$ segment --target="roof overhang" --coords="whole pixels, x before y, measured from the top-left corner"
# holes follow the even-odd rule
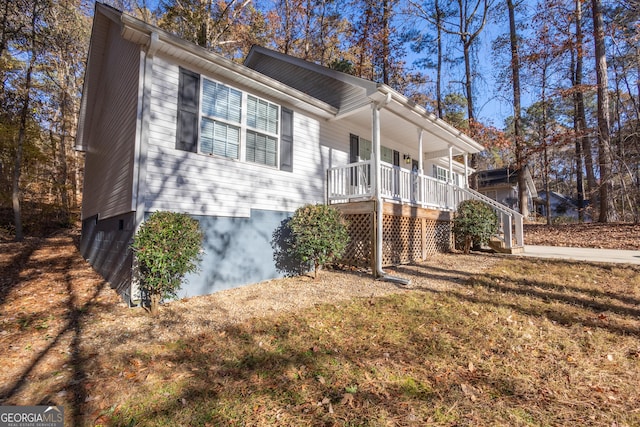
[[[437,158],[451,154],[455,156],[467,153],[471,154],[483,151],[485,147],[461,131],[457,129],[386,85],[379,84],[376,91],[365,98],[357,105],[353,105],[347,110],[341,109],[334,119],[338,120],[346,118],[358,122],[363,126],[370,126],[372,105],[381,105],[381,116],[380,120],[383,140],[387,137],[402,142],[409,149],[416,147],[420,132],[423,136],[426,158]]]
[[[154,37],[158,40],[154,43],[155,54],[164,54],[174,58],[186,67],[192,66],[194,70],[215,75],[253,90],[257,93],[265,95],[284,102],[297,109],[325,118],[334,117],[337,113],[337,109],[326,103],[310,97],[304,93],[283,84],[271,78],[213,52],[178,37],[126,14],[122,13],[120,17],[121,27],[121,34],[124,39],[140,45],[146,50],[150,45]],[[109,8],[106,6],[97,4],[97,8]]]

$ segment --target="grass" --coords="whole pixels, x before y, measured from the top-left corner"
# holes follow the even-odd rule
[[[279,426],[324,425],[356,426],[429,425],[537,426],[542,425],[640,425],[640,272],[640,268],[537,260],[509,259],[448,292],[414,292],[377,299],[361,299],[342,304],[317,306],[304,312],[286,314],[276,318],[258,319],[229,329],[188,337],[176,342],[153,346],[111,366],[113,376],[131,375],[130,387],[119,395],[119,402],[102,411],[95,424],[126,426],[225,425]]]

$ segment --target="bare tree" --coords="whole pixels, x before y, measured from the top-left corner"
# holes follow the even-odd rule
[[[16,143],[12,184],[12,203],[14,216],[15,236],[15,241],[21,241],[25,238],[22,224],[21,189],[20,182],[21,178],[23,155],[30,109],[32,86],[34,69],[40,48],[38,37],[38,26],[43,12],[42,8],[47,6],[46,4],[33,0],[31,5],[30,14],[30,26],[25,36],[25,51],[28,56],[26,67],[24,82],[21,92],[18,135]]]
[[[598,127],[598,151],[600,174],[600,203],[599,222],[611,222],[617,220],[617,215],[612,196],[613,189],[612,178],[612,161],[610,143],[610,127],[607,62],[606,55],[604,26],[601,0],[592,0],[592,10],[594,29],[594,36],[596,63]]]
[[[511,60],[513,95],[514,119],[513,117],[516,165],[518,170],[518,201],[521,213],[525,218],[529,216],[528,205],[528,197],[525,173],[526,161],[524,157],[523,148],[524,142],[522,138],[521,109],[520,70],[520,61],[518,43],[518,37],[516,29],[515,12],[515,8],[513,0],[507,0],[507,4],[509,17]]]

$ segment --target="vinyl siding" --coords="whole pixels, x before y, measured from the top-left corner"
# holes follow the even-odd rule
[[[323,202],[325,193],[325,171],[330,161],[319,145],[321,121],[294,111],[293,172],[288,172],[248,162],[175,150],[178,84],[178,67],[165,58],[155,57],[152,89],[150,135],[148,148],[145,203],[147,211],[168,210],[187,212],[198,215],[248,218],[252,209],[271,211],[292,212],[302,204]],[[266,98],[272,102],[280,102]]]
[[[92,110],[90,118],[85,124],[84,130],[87,142],[84,183],[83,208],[82,217],[87,218],[97,215],[102,219],[132,211],[134,158],[138,95],[140,52],[138,46],[122,40],[119,34],[119,27],[111,22],[107,29],[108,35],[103,61],[104,67],[92,69],[94,86],[89,87],[93,104],[86,107]]]

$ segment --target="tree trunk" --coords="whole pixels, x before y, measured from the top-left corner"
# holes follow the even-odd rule
[[[508,11],[509,16],[511,55],[511,62],[513,93],[514,121],[514,130],[515,148],[516,164],[518,172],[517,176],[518,190],[518,202],[521,214],[526,218],[529,216],[528,203],[528,198],[525,173],[526,163],[523,153],[523,146],[521,124],[521,103],[520,80],[520,62],[518,50],[518,43],[515,20],[515,8],[512,0],[507,0]]]
[[[383,10],[382,17],[382,30],[383,34],[382,39],[382,82],[388,86],[390,82],[390,31],[389,27],[391,16],[391,6],[389,3],[390,0],[384,0],[382,6]]]
[[[438,119],[443,117],[443,103],[441,90],[442,78],[442,65],[443,61],[442,56],[442,31],[441,27],[443,18],[441,8],[440,10],[439,0],[435,0],[436,23],[437,39],[437,54],[436,87],[436,98]]]
[[[546,140],[546,134],[543,141],[544,147],[544,185],[546,197],[545,204],[546,218],[546,222],[548,226],[552,224],[551,214],[550,193],[550,183],[548,147]],[[546,119],[544,125],[546,129]]]
[[[584,222],[584,214],[585,202],[583,182],[583,149],[586,132],[586,117],[584,103],[584,96],[582,90],[583,58],[583,48],[581,0],[575,0],[576,9],[575,14],[575,29],[576,35],[575,66],[573,74],[574,100],[574,119],[575,145],[576,177],[576,188],[578,199],[578,218],[579,222]]]
[[[34,1],[33,5],[31,21],[30,50],[30,56],[25,79],[25,85],[23,89],[23,95],[18,136],[15,156],[14,161],[14,167],[12,185],[12,203],[14,216],[15,234],[15,241],[21,241],[24,239],[24,235],[22,223],[21,198],[20,182],[22,167],[22,160],[27,128],[27,120],[29,112],[31,84],[33,70],[36,58],[35,46],[37,13],[37,2]]]
[[[615,207],[613,203],[612,166],[612,159],[610,149],[609,108],[607,63],[606,58],[604,34],[604,26],[601,5],[601,0],[592,0],[592,10],[594,26],[595,55],[596,61],[598,134],[598,152],[600,171],[600,189],[599,193],[600,199],[599,208],[600,206],[599,222],[605,223],[615,221],[616,217]]]
[[[578,105],[578,117],[582,122],[584,131],[581,136],[582,153],[584,160],[587,184],[587,194],[592,206],[595,204],[595,194],[597,186],[594,170],[593,153],[591,138],[587,133],[586,124],[586,115],[584,105],[584,96],[581,90],[577,94],[581,102]],[[579,64],[579,67],[576,71],[577,85],[582,85],[582,69],[584,54],[582,31],[582,11],[581,6],[582,0],[576,0],[576,42],[578,51],[577,60],[577,68]]]
[[[156,316],[158,314],[161,297],[162,296],[158,293],[152,293],[150,296],[150,312],[152,316]]]
[[[70,221],[70,205],[67,184],[68,169],[67,160],[67,151],[66,147],[67,135],[68,96],[66,88],[61,88],[61,126],[58,144],[58,158],[57,185],[60,196],[61,206],[61,222],[66,225],[68,225]]]

